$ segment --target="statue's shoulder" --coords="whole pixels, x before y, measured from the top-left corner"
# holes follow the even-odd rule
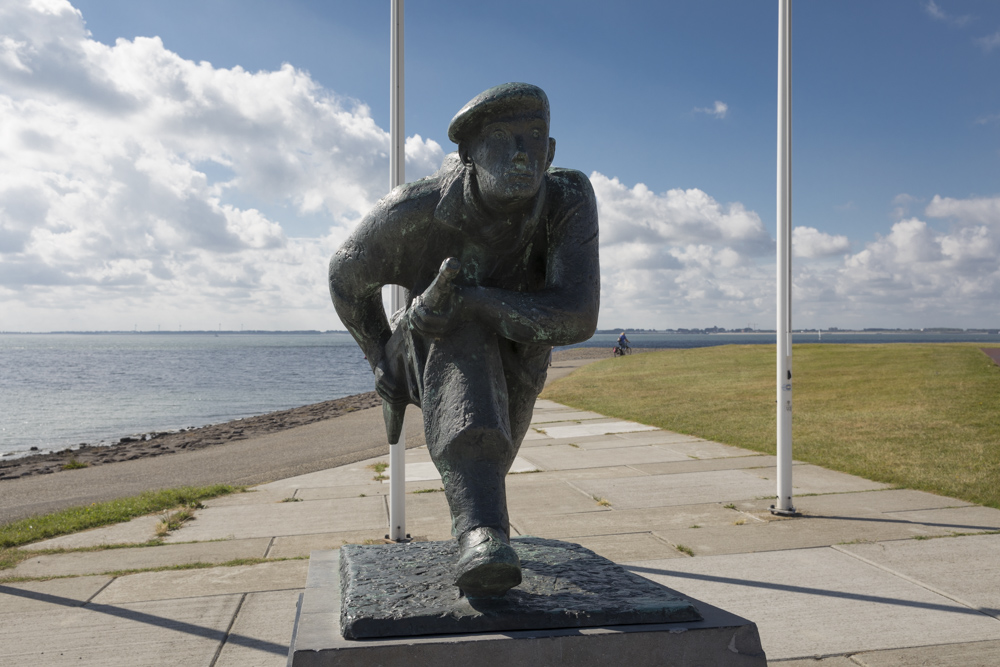
[[[455,177],[461,164],[455,152],[446,156],[441,168],[433,174],[422,179],[395,187],[381,202],[390,214],[407,212],[432,211],[437,205],[441,197],[443,190],[447,189]]]
[[[559,167],[550,167],[546,174],[547,186],[552,193],[565,200],[575,200],[581,197],[589,199],[594,199],[593,189],[588,177],[582,172],[578,170]]]

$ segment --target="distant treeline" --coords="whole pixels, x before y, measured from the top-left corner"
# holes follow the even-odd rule
[[[880,328],[876,327],[859,329],[841,329],[837,327],[830,327],[826,329],[811,329],[807,328],[793,329],[793,333],[815,333],[819,332],[848,333],[865,333],[886,332],[914,334],[927,333],[939,334],[944,333],[988,334],[1000,334],[1000,328],[972,328],[968,329],[943,327],[936,327],[916,329],[894,328]],[[627,327],[606,329],[598,329],[595,334],[616,334],[623,332],[630,334],[702,334],[725,333],[776,333],[773,329],[742,328],[730,329],[714,327],[699,329],[678,328],[674,329],[648,329]]]

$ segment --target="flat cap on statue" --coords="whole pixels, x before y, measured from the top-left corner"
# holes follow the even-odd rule
[[[467,103],[454,117],[450,123],[448,131],[449,139],[457,144],[477,132],[486,119],[516,112],[537,112],[544,118],[545,122],[549,123],[549,102],[543,90],[534,85],[523,83],[506,83],[489,89],[481,93]]]

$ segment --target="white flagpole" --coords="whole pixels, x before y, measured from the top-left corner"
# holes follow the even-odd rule
[[[777,355],[776,388],[777,398],[777,504],[770,507],[773,514],[794,515],[796,511],[792,503],[792,396],[791,251],[791,0],[779,0],[778,44],[777,179],[777,311],[776,329]]]
[[[404,13],[403,0],[391,0],[391,39],[390,144],[390,189],[405,183],[405,149],[404,96]],[[390,444],[389,470],[390,480],[390,500],[389,504],[390,540],[398,542],[407,539],[405,527],[405,426],[397,444]],[[393,313],[405,306],[405,293],[402,287],[393,285],[390,289],[390,307]]]

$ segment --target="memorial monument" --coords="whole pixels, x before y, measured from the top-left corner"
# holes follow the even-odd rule
[[[518,557],[510,545],[504,480],[527,430],[536,398],[543,386],[551,347],[585,341],[596,329],[599,301],[598,226],[596,200],[587,176],[578,171],[552,167],[556,141],[549,136],[549,102],[543,90],[530,84],[509,83],[486,90],[466,104],[451,121],[447,134],[459,147],[432,177],[398,187],[378,203],[330,261],[329,286],[338,315],[364,351],[376,377],[376,389],[385,402],[390,438],[397,437],[402,409],[409,402],[422,408],[427,445],[441,477],[451,512],[452,530],[460,545],[454,583],[471,597],[499,596],[522,581]],[[384,314],[381,295],[383,285],[401,285],[409,292],[408,307],[393,315],[393,328]]]
[[[466,104],[451,121],[447,134],[459,147],[433,176],[395,188],[375,206],[331,259],[328,282],[336,311],[365,354],[374,372],[390,442],[398,442],[404,409],[411,403],[421,408],[429,454],[442,477],[455,541],[354,545],[312,553],[305,593],[300,598],[288,661],[289,666],[437,664],[457,660],[487,667],[517,664],[645,665],[766,666],[755,625],[722,610],[689,600],[577,544],[528,536],[511,539],[504,481],[529,426],[536,397],[544,385],[551,349],[589,339],[596,327],[599,305],[598,222],[595,195],[584,173],[552,167],[556,141],[549,137],[549,103],[543,90],[529,84],[509,83],[486,90]],[[407,289],[406,305],[387,319],[380,294],[386,284]]]

